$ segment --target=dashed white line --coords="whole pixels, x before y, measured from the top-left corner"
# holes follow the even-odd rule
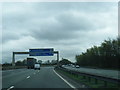
[[[29,76],[28,76],[27,79],[31,77]]]
[[[79,90],[75,88],[77,87],[75,87],[66,80],[61,76],[54,70],[53,70],[56,75],[57,75],[66,83],[72,88],[75,90]]]
[[[11,87],[6,90],[9,90],[13,88],[15,87],[13,86],[11,86]]]

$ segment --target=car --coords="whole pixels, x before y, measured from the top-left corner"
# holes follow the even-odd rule
[[[35,71],[36,69],[40,70],[40,64],[35,64],[34,67]]]
[[[75,66],[76,65],[72,65],[73,69]]]
[[[65,67],[65,65],[62,65],[62,67]]]
[[[77,65],[76,64],[76,68],[79,68],[81,66]]]

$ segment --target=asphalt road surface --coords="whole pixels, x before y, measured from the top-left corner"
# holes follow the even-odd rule
[[[7,70],[2,72],[2,88],[7,88],[8,90],[12,88],[75,88],[72,85],[63,79],[60,78],[59,74],[55,72],[53,67],[41,67],[41,70],[27,69],[21,69],[11,70]]]
[[[120,79],[120,73],[119,75],[120,71],[115,70],[111,70],[99,69],[85,68],[82,67],[78,68],[73,67],[69,66],[65,66],[65,68],[72,70],[78,71],[81,72],[88,73],[96,75],[108,77],[118,79]]]

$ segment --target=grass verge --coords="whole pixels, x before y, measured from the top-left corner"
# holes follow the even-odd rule
[[[97,80],[97,83],[96,83],[94,78],[89,79],[88,77],[84,77],[80,75],[79,76],[71,74],[65,71],[59,69],[55,69],[60,73],[61,73],[66,76],[74,80],[87,86],[91,88],[120,88],[120,86],[119,85],[115,83],[107,82],[107,86],[104,86],[104,81],[100,80]]]

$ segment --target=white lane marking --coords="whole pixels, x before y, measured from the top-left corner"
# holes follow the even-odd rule
[[[38,72],[39,72],[39,71],[38,70]]]
[[[35,72],[34,74],[36,74]]]
[[[11,87],[6,90],[9,90],[13,88],[15,87],[13,86],[11,86]]]
[[[75,87],[66,80],[61,76],[54,70],[53,70],[56,75],[57,75],[66,83],[72,88],[75,90],[77,90]]]
[[[28,76],[27,79],[31,77],[29,76]]]

